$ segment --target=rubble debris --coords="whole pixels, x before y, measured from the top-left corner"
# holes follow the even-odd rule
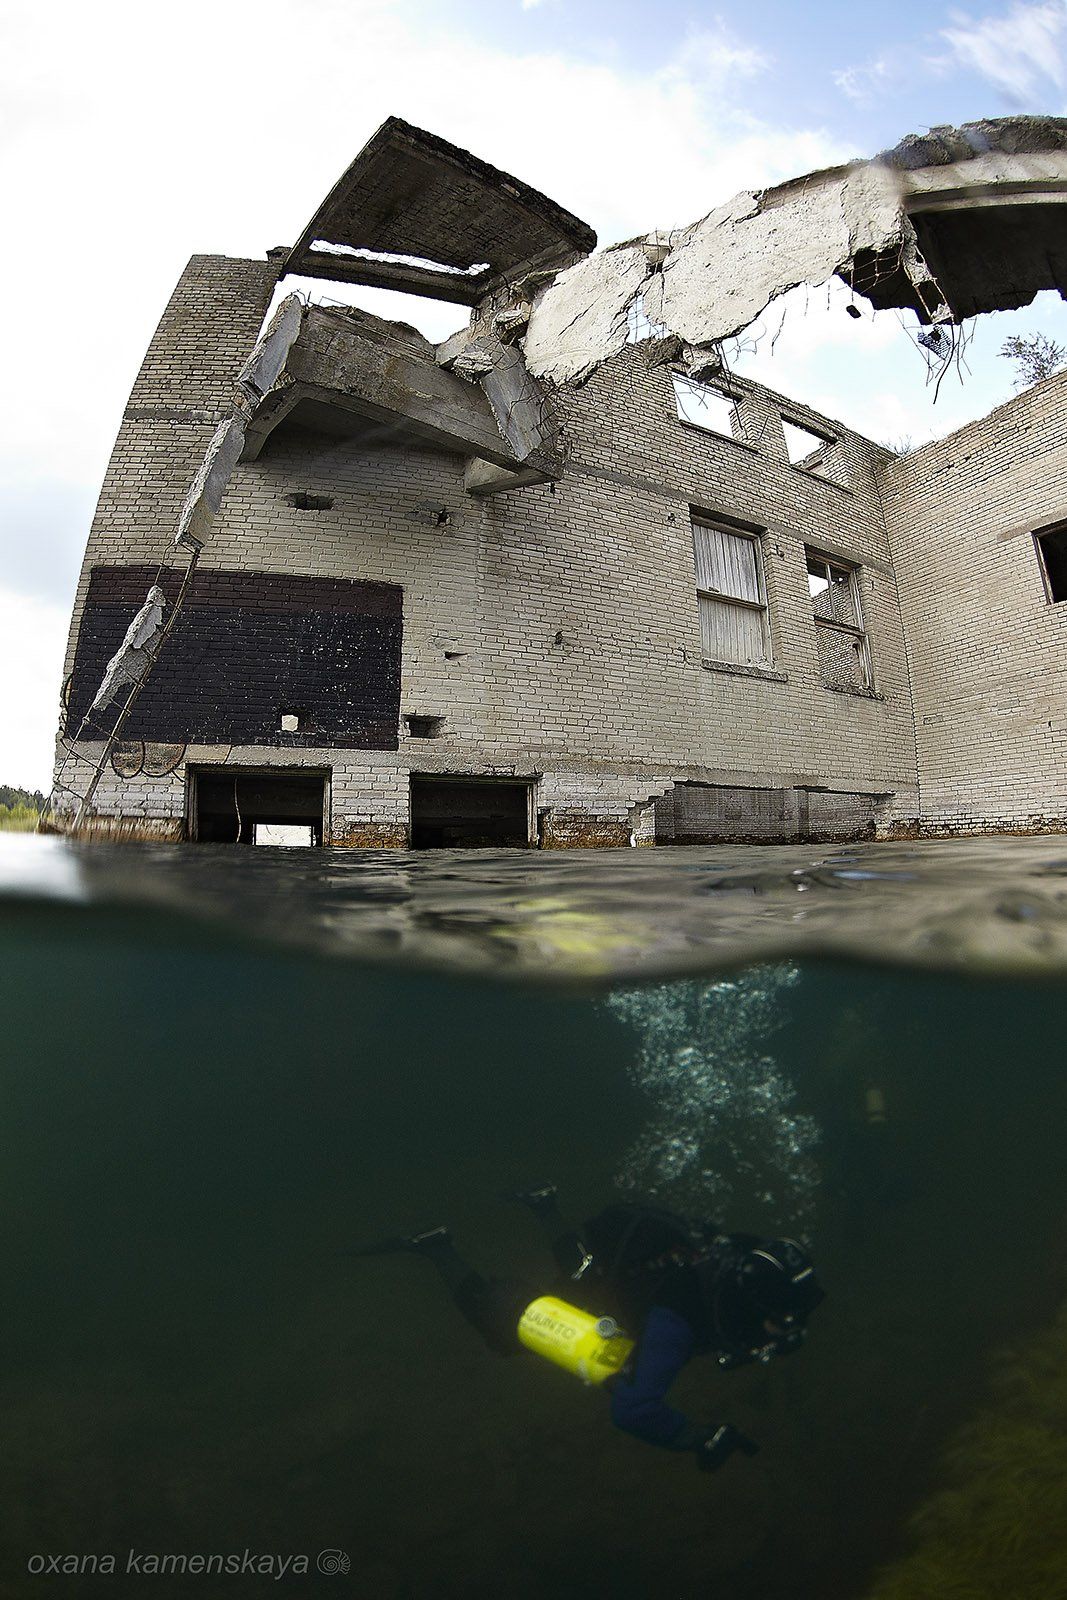
[[[427,442],[503,470],[498,487],[515,487],[512,475],[523,469],[525,482],[545,482],[559,476],[562,469],[558,427],[549,398],[528,371],[519,350],[488,334],[472,341],[468,333],[452,345],[446,363],[434,346],[413,328],[354,309],[311,307],[289,352],[285,380],[265,397],[248,427],[242,460],[255,460],[280,423],[326,427],[334,436],[355,438],[373,435]]]
[[[740,193],[689,227],[629,241],[579,260],[535,292],[523,349],[531,372],[554,383],[579,383],[626,344],[628,310],[639,296],[649,322],[704,352],[752,323],[768,304],[800,283],[820,285],[836,274],[877,307],[911,308],[926,326],[955,322],[980,312],[1021,306],[1044,288],[1067,292],[1067,118],[1008,117],[911,138],[880,157],[818,172],[765,191]]]
[[[154,659],[151,648],[163,631],[163,618],[167,602],[162,588],[154,584],[149,590],[145,601],[130,624],[119,648],[109,661],[99,688],[90,708],[90,715],[103,709],[115,699],[122,689],[139,683]]]
[[[245,449],[246,431],[263,398],[281,378],[306,314],[299,296],[293,294],[282,301],[235,382],[233,411],[217,428],[181,507],[173,545],[197,549],[205,542],[237,462]]]

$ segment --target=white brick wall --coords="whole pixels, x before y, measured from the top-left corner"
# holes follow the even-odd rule
[[[602,366],[582,389],[558,392],[570,462],[561,482],[476,501],[463,492],[461,459],[418,446],[347,440],[282,429],[257,462],[238,468],[201,565],[387,581],[404,587],[402,712],[444,717],[443,737],[413,740],[402,725],[399,752],[190,747],[188,761],[330,767],[334,825],[407,825],[408,771],[538,776],[537,807],[643,827],[641,808],[678,778],[769,786],[814,785],[893,796],[881,813],[885,826],[918,818],[916,727],[925,812],[936,825],[959,825],[1065,815],[1062,614],[1045,604],[1028,531],[999,539],[1028,520],[1050,521],[1067,500],[1063,380],[1055,380],[953,438],[899,461],[857,435],[756,385],[740,382],[747,446],[678,422],[668,369],[651,367],[640,346]],[[101,494],[73,619],[72,641],[92,564],[158,561],[189,479],[258,327],[275,272],[266,264],[199,257],[189,264],[139,374]],[[689,517],[690,506],[762,526],[774,676],[736,675],[702,664]],[[877,696],[848,696],[821,686],[804,557],[805,543],[858,564]],[[105,813],[173,818],[183,809],[184,773],[158,781],[105,779],[97,803]],[[788,464],[781,413],[836,435],[849,486],[833,485]],[[329,511],[297,511],[288,500],[297,489],[334,497]]]
[[[884,482],[892,543],[898,571],[914,688],[922,814],[932,831],[1067,825],[1067,605],[1048,604],[1032,535],[1034,529],[1067,518],[1067,375],[1060,375],[1026,391],[985,418],[886,467]]]

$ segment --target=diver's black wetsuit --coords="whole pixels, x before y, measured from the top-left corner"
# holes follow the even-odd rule
[[[620,1428],[648,1442],[673,1450],[694,1450],[723,1430],[692,1423],[667,1403],[666,1395],[681,1369],[695,1353],[715,1353],[722,1365],[733,1366],[796,1346],[801,1340],[772,1340],[761,1325],[741,1318],[724,1269],[742,1251],[760,1242],[753,1235],[725,1235],[654,1208],[623,1204],[611,1205],[589,1221],[581,1234],[567,1225],[551,1195],[533,1208],[549,1237],[559,1277],[554,1292],[598,1315],[609,1313],[636,1336],[636,1347],[624,1370],[609,1382],[612,1420]],[[429,1235],[419,1248],[442,1273],[460,1311],[495,1352],[508,1355],[521,1348],[515,1331],[523,1311],[543,1290],[521,1282],[485,1279],[463,1260],[447,1234]]]

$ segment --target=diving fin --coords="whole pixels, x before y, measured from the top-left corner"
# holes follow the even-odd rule
[[[533,1212],[535,1216],[542,1217],[553,1215],[557,1208],[558,1190],[554,1184],[547,1184],[537,1187],[505,1191],[501,1193],[500,1198],[523,1206]]]
[[[344,1255],[360,1258],[421,1251],[432,1249],[434,1245],[452,1242],[447,1226],[441,1225],[409,1236],[391,1236],[364,1246],[344,1251]]]

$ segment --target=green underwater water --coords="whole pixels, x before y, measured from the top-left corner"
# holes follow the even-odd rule
[[[44,899],[0,900],[4,1048],[0,1068],[0,1383],[5,1424],[0,1466],[0,1595],[345,1593],[381,1596],[731,1596],[735,1600],[817,1600],[927,1592],[891,1575],[916,1542],[915,1514],[969,1477],[964,1439],[976,1416],[1012,1418],[996,1364],[1005,1346],[1042,1349],[1067,1291],[1064,1253],[1067,985],[805,957],[638,984],[533,985],[350,958],[280,944],[158,905]],[[551,1178],[576,1218],[623,1194],[651,1193],[668,1206],[713,1208],[726,1228],[797,1232],[809,1240],[830,1295],[793,1360],[727,1374],[693,1361],[676,1395],[695,1418],[732,1420],[763,1447],[712,1476],[612,1429],[603,1397],[523,1352],[506,1360],[485,1351],[425,1262],[405,1257],[353,1260],[342,1252],[375,1236],[448,1221],[462,1250],[482,1269],[551,1283],[551,1267],[531,1218],[497,1198],[506,1188]],[[1067,1555],[1031,1590],[1021,1540],[1060,1542],[1041,1522],[1063,1503],[1063,1456],[1051,1450],[1032,1516],[983,1456],[985,1528],[1002,1516],[1019,1551],[1019,1595],[1067,1593]],[[124,1575],[129,1552],[306,1555],[310,1575]],[[37,1574],[34,1556],[115,1556],[117,1573]],[[982,1587],[948,1588],[942,1551],[929,1593],[983,1595]],[[349,1576],[317,1571],[321,1551],[347,1553]]]

